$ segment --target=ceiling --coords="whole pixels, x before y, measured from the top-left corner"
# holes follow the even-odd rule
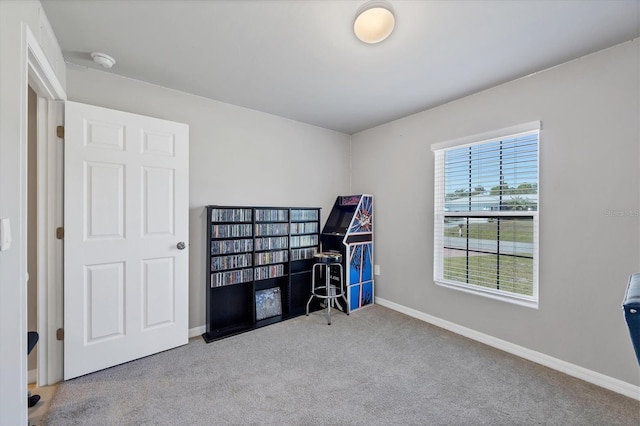
[[[388,39],[378,45],[368,45],[359,41],[352,32],[355,13],[367,0],[84,0],[41,0],[68,63],[91,68],[100,68],[91,60],[90,52],[99,51],[113,56],[117,62],[108,72],[228,103],[261,111],[349,134],[418,112],[640,36],[640,0],[481,0],[469,1],[389,0],[396,12],[396,29]]]

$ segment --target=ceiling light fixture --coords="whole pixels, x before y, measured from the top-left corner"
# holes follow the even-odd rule
[[[107,69],[112,67],[115,63],[116,62],[114,58],[106,54],[99,52],[93,52],[92,51],[91,56],[96,63]]]
[[[395,18],[392,6],[388,2],[384,1],[373,0],[366,3],[358,10],[354,24],[354,33],[361,41],[371,44],[378,43],[386,39],[392,32],[395,26]]]

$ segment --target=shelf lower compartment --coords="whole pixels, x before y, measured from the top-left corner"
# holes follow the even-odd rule
[[[280,322],[289,318],[291,317],[288,315],[277,315],[275,316],[256,321],[254,328],[258,328]]]
[[[206,343],[210,343],[217,340],[248,331],[255,328],[253,322],[246,322],[244,323],[239,323],[231,325],[226,327],[220,328],[203,333],[202,336]]]
[[[303,309],[298,311],[297,309],[295,313],[284,315],[279,315],[259,320],[254,323],[235,324],[224,328],[217,329],[209,333],[207,331],[201,335],[203,339],[206,343],[210,343],[219,340],[235,335],[241,334],[286,320],[288,320],[305,314],[305,310]],[[312,303],[310,313],[323,308],[317,303]]]

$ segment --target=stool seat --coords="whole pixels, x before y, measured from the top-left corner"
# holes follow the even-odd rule
[[[341,296],[345,303],[345,308],[348,307],[343,286],[343,268],[341,263],[342,259],[342,254],[338,252],[331,251],[315,253],[314,257],[316,261],[312,268],[312,282],[311,295],[306,306],[306,315],[309,316],[309,306],[313,298],[316,297],[325,300],[328,316],[328,324],[331,325],[331,310],[332,306],[336,306],[342,310],[342,308],[338,300]],[[320,285],[316,286],[316,267],[321,275],[324,275],[324,285]],[[337,277],[337,283],[331,283],[332,268],[334,271],[334,277]],[[348,316],[348,311],[345,310]]]
[[[318,263],[340,263],[342,259],[342,254],[338,252],[334,252],[331,251],[327,252],[319,252],[314,255],[314,257]]]

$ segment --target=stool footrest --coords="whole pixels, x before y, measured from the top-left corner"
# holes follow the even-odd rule
[[[345,294],[343,290],[339,287],[334,285],[330,285],[328,288],[329,292],[333,290],[337,292],[334,293],[329,295],[323,294],[318,294],[317,290],[325,290],[326,293],[327,287],[325,286],[318,286],[313,289],[312,290],[312,295],[314,295],[318,297],[337,297],[341,296]]]

